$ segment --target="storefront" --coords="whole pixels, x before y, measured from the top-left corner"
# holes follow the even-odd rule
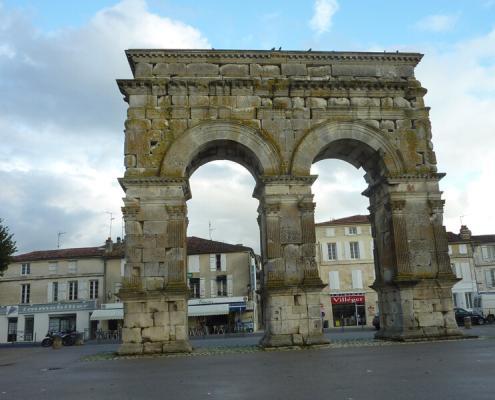
[[[40,342],[49,331],[76,330],[83,333],[88,336],[89,328],[90,314],[96,309],[96,301],[93,300],[59,303],[35,304],[27,305],[16,305],[0,307],[0,343],[15,342]]]
[[[190,336],[209,334],[221,334],[244,331],[250,331],[254,330],[253,311],[246,297],[219,297],[221,298],[199,299],[192,299],[188,301],[189,332]]]
[[[366,317],[366,312],[365,293],[340,293],[338,294],[331,294],[330,298],[332,307],[334,327],[366,325],[367,322]]]

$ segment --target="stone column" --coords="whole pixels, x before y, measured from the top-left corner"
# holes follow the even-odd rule
[[[441,194],[438,188],[438,182],[442,175],[438,174],[430,174],[422,176],[407,176],[390,178],[373,186],[368,189],[372,209],[376,248],[376,267],[378,272],[373,287],[378,293],[379,299],[381,329],[375,336],[384,339],[401,341],[451,338],[460,336],[453,313],[451,289],[456,280],[452,273],[448,271],[447,238],[442,224],[443,203],[440,199]]]
[[[262,346],[273,347],[299,345],[310,345],[326,343],[322,330],[320,310],[320,293],[324,285],[319,277],[315,257],[314,206],[311,186],[316,177],[276,176],[278,177],[265,177],[258,185],[256,196],[260,201],[260,221],[262,248],[263,269],[264,273],[262,291],[265,322],[265,334],[261,341]]]
[[[187,211],[186,203],[189,193],[187,181],[181,179],[153,178],[123,178],[120,182],[126,193],[123,208],[126,232],[125,242],[126,250],[126,260],[125,275],[119,296],[124,303],[124,326],[122,334],[123,343],[119,350],[119,354],[132,354],[192,351],[187,336],[187,302],[189,295],[186,279],[186,215]]]

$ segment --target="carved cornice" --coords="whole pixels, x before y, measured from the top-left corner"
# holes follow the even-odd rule
[[[220,77],[197,78],[199,77],[178,77],[170,78],[158,77],[127,79],[118,79],[117,82],[120,92],[125,96],[132,94],[151,94],[153,90],[158,90],[162,93],[166,93],[169,88],[182,87],[186,89],[190,86],[195,88],[200,84],[204,87],[216,87],[219,85],[237,88],[242,87],[255,86],[261,89],[270,90],[270,87],[275,80],[279,86],[281,81],[287,84],[287,89],[291,91],[304,90],[310,90],[347,91],[349,90],[384,91],[388,92],[395,91],[403,92],[411,89],[409,82],[405,81],[369,77],[362,79],[351,80],[334,77],[329,80],[305,80],[283,77],[266,78],[262,79],[258,77],[242,78],[232,78]],[[197,82],[200,78],[201,82]]]
[[[291,184],[295,185],[300,184],[307,184],[312,185],[315,181],[317,179],[317,175],[300,176],[290,175],[278,175],[274,176],[261,176],[260,181],[264,184],[277,184],[284,185]]]
[[[353,52],[321,51],[282,51],[260,50],[188,50],[146,49],[131,49],[125,51],[130,65],[133,70],[136,62],[143,61],[151,61],[158,62],[162,61],[183,62],[201,62],[202,60],[229,63],[241,62],[246,63],[252,62],[261,63],[291,62],[322,63],[371,63],[404,64],[415,66],[419,63],[423,55],[418,53],[378,52]]]
[[[387,178],[387,182],[390,184],[395,184],[404,183],[412,181],[421,181],[430,180],[439,181],[447,174],[443,173],[437,173],[433,172],[431,173],[411,174],[393,175]]]
[[[124,191],[126,191],[129,187],[134,186],[144,187],[149,186],[165,186],[178,185],[182,186],[183,192],[186,199],[189,199],[191,196],[190,188],[188,179],[179,177],[145,177],[127,178],[118,178],[118,181]]]

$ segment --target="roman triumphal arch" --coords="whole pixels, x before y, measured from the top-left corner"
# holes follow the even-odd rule
[[[186,239],[187,215],[186,201],[191,197],[188,182],[190,175],[205,162],[221,159],[235,161],[247,168],[257,181],[254,195],[259,201],[259,221],[263,270],[262,291],[265,334],[260,344],[265,346],[308,345],[324,343],[320,317],[319,294],[323,286],[315,260],[314,202],[311,187],[316,178],[309,173],[313,162],[327,158],[339,158],[364,169],[368,187],[363,194],[369,198],[374,241],[376,280],[373,286],[379,295],[381,326],[378,336],[385,339],[402,340],[455,337],[459,335],[452,310],[451,287],[457,281],[450,268],[445,230],[442,224],[443,208],[435,156],[432,145],[429,112],[423,100],[426,91],[415,78],[414,69],[422,55],[413,53],[361,53],[339,52],[176,50],[128,50],[127,55],[134,78],[117,81],[128,106],[125,128],[125,176],[119,180],[125,192],[123,209],[126,234],[126,255],[125,278],[120,294],[125,307],[122,354],[190,351],[187,324]]]

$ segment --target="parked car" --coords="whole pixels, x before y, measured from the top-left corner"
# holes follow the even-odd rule
[[[464,318],[466,317],[470,317],[473,324],[481,325],[485,323],[486,322],[483,316],[478,313],[468,311],[462,308],[454,308],[455,316],[456,321],[459,326],[463,326],[464,324]]]
[[[376,330],[379,330],[380,328],[380,319],[379,314],[376,314],[373,319],[372,321],[372,325],[374,326]]]

